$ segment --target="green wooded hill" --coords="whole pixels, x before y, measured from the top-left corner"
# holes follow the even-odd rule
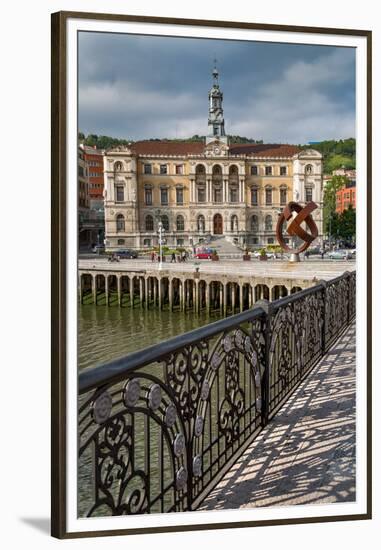
[[[303,149],[313,148],[321,152],[324,158],[324,172],[328,174],[334,170],[343,167],[351,169],[356,167],[356,140],[352,138],[342,140],[328,140],[308,145],[298,145]],[[116,138],[107,136],[92,134],[86,135],[80,131],[79,136],[79,140],[86,145],[91,146],[95,146],[99,149],[106,149],[120,145],[127,145],[134,142],[133,140]],[[229,143],[256,143],[261,144],[264,140],[256,140],[242,136],[234,135],[229,135]],[[204,141],[205,137],[196,134],[189,138],[183,139],[171,139],[165,138],[162,140],[169,141],[179,142],[188,141]],[[153,138],[148,141],[162,141],[158,138]]]
[[[329,174],[334,170],[343,167],[350,169],[354,169],[356,166],[356,140],[353,138],[349,138],[344,140],[328,140],[317,143],[314,143],[310,145],[306,145],[300,146],[305,149],[310,148],[317,150],[323,154],[324,162],[324,173]]]

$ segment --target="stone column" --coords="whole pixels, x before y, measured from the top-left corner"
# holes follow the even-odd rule
[[[108,275],[105,275],[105,290],[106,306],[110,305],[109,304],[109,290],[108,279]]]
[[[225,317],[227,314],[227,307],[228,289],[228,284],[226,283],[222,286],[224,287],[223,290],[224,294],[223,299],[223,311]]]
[[[211,202],[211,180],[209,179],[207,179],[206,192],[206,201],[207,203]]]
[[[140,304],[140,308],[144,307],[143,306],[144,298],[144,279],[143,277],[139,277],[139,286]]]
[[[192,179],[190,181],[190,202],[195,202],[195,181],[196,180]]]
[[[118,304],[119,308],[121,305],[121,279],[120,275],[118,275],[116,276],[117,286]]]
[[[94,305],[97,305],[97,282],[96,275],[92,275],[91,284],[92,288],[93,300]]]
[[[134,308],[134,286],[135,288],[134,281],[135,277],[133,275],[130,279],[130,303],[132,308]]]
[[[240,194],[240,201],[241,203],[244,202],[244,181],[245,180],[241,179],[239,184]]]
[[[236,294],[235,283],[232,283],[231,287],[232,289],[232,295],[231,299],[232,305],[232,311],[233,315],[235,313],[236,299]]]
[[[144,280],[145,284],[145,308],[148,309],[149,309],[149,280],[147,276]]]
[[[200,308],[199,305],[199,282],[197,279],[195,282],[195,305],[194,303],[196,313],[199,313]]]
[[[254,292],[254,287],[251,285],[249,285],[249,307],[252,308],[254,303],[254,297],[255,299]]]
[[[210,303],[210,293],[209,282],[206,282],[205,301],[206,299],[206,309],[207,313],[209,313]]]
[[[243,294],[244,288],[243,284],[241,284],[239,285],[240,299],[240,312],[243,312]]]
[[[181,285],[180,308],[181,311],[185,311],[186,309],[186,305],[185,301],[186,299],[186,294],[185,290],[186,282],[185,280],[182,280]]]
[[[222,201],[224,205],[227,201],[227,194],[226,189],[227,185],[227,181],[225,178],[223,181],[222,191],[223,189],[222,200]]]
[[[159,309],[162,309],[162,282],[161,278],[158,278],[158,295]]]
[[[173,280],[171,279],[169,279],[169,310],[172,311],[173,309]]]

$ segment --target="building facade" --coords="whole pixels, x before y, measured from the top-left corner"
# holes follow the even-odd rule
[[[105,245],[111,251],[122,247],[145,248],[158,244],[158,224],[161,220],[165,231],[165,241],[170,246],[191,246],[204,241],[206,237],[220,235],[242,246],[257,247],[276,243],[275,230],[279,214],[287,203],[293,200],[303,203],[313,200],[319,205],[313,216],[319,228],[319,241],[322,235],[322,154],[312,149],[302,150],[295,146],[275,144],[230,144],[226,135],[222,104],[223,96],[218,83],[218,71],[213,69],[213,84],[209,94],[208,134],[204,142],[140,141],[125,147],[118,147],[108,151],[104,154]]]
[[[103,244],[105,231],[104,230],[104,189],[103,158],[104,152],[92,147],[80,144],[78,148],[78,189],[79,197],[78,201],[79,221],[79,247],[83,249],[99,244]]]
[[[356,209],[356,172],[352,170],[350,175],[345,175],[348,179],[347,183],[340,189],[336,193],[336,211],[339,215],[350,207]]]

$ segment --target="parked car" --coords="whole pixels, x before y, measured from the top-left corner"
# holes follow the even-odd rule
[[[117,256],[121,259],[134,259],[138,258],[138,254],[136,251],[129,249],[125,249],[117,251]]]
[[[211,259],[212,253],[210,252],[204,251],[200,251],[195,254],[195,258],[200,259]]]
[[[276,254],[272,252],[266,251],[266,255],[268,259],[276,259]],[[258,258],[261,256],[261,252],[259,250],[255,250],[257,251],[252,252],[252,256],[256,258]]]
[[[340,260],[347,260],[352,259],[352,255],[351,251],[347,250],[337,249],[339,250],[334,250],[327,253],[327,255],[329,259]]]
[[[311,247],[307,249],[310,255],[317,255],[321,254],[321,249],[318,247]]]

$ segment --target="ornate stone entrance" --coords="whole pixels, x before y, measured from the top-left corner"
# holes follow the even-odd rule
[[[213,234],[218,235],[219,235],[223,234],[223,220],[221,214],[215,214],[213,220]]]

